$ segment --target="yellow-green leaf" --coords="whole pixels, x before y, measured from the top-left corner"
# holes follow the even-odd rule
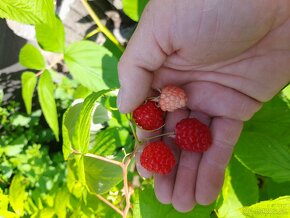
[[[290,196],[284,196],[273,200],[263,201],[261,202],[248,207],[244,207],[239,210],[247,217],[260,218],[289,218],[290,216]]]
[[[55,136],[57,141],[59,140],[59,131],[58,118],[56,105],[54,97],[54,90],[55,88],[50,74],[49,71],[45,70],[41,75],[39,81],[38,88],[37,88],[39,100],[44,116],[49,126],[52,130]]]
[[[24,72],[22,75],[21,79],[22,83],[22,97],[24,101],[27,113],[30,114],[31,114],[32,102],[33,93],[37,82],[37,78],[35,74],[31,72]]]
[[[38,49],[34,46],[30,44],[26,44],[21,50],[19,56],[19,60],[22,65],[30,69],[32,69],[41,70],[45,68],[45,60],[44,58]]]
[[[27,197],[27,195],[25,191],[24,177],[20,175],[15,175],[12,180],[12,182],[9,189],[9,199],[11,207],[12,207],[16,214],[20,215],[21,217],[24,213],[24,202]]]

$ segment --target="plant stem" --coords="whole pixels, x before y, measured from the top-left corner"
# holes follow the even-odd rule
[[[63,59],[64,58],[62,54],[58,59],[55,60],[57,61],[52,62],[49,66],[44,69],[40,71],[36,74],[37,77],[41,75],[45,70],[49,70],[53,68],[56,64],[60,63]]]
[[[108,38],[123,52],[124,51],[124,47],[122,46],[113,34],[109,31],[105,25],[103,25],[100,19],[96,14],[89,4],[87,0],[81,0],[85,8],[92,18],[96,24],[99,28],[101,32],[105,34],[107,37]]]
[[[87,39],[91,37],[100,32],[100,28],[98,28],[88,33],[85,37],[85,39]]]
[[[144,138],[146,139],[141,142],[143,143],[150,140],[165,136],[169,136],[173,135],[171,136],[175,135],[175,132],[169,132],[162,134],[150,137],[146,138]]]
[[[95,195],[102,201],[113,209],[122,216],[123,216],[123,211],[122,211],[114,205],[111,203],[106,199],[102,196],[98,194]]]
[[[126,201],[126,206],[123,212],[123,218],[126,218],[128,214],[129,210],[131,206],[131,204],[130,199],[131,195],[129,191],[128,180],[127,176],[128,177],[127,173],[128,171],[128,167],[131,161],[131,158],[129,158],[123,166],[123,176],[124,182],[123,180],[124,185],[124,189]]]
[[[87,153],[83,156],[90,157],[100,160],[116,165],[121,167],[122,168],[123,168],[123,164],[121,162],[109,159],[101,156],[88,153]]]

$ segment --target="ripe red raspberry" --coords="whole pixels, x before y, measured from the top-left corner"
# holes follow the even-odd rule
[[[176,162],[175,158],[169,147],[163,142],[161,141],[155,141],[157,142],[152,142],[147,145],[144,149],[142,155],[141,153],[140,161],[142,166],[149,171],[154,172],[160,174],[166,174],[170,173],[173,167],[175,166]]]
[[[154,130],[158,129],[164,125],[164,112],[158,107],[154,101],[148,101],[146,102],[133,111],[133,118],[136,124],[141,128],[145,130]]]
[[[175,131],[176,137],[176,143],[181,149],[189,151],[199,152],[203,152],[207,150],[210,146],[212,141],[211,134],[209,129],[208,126],[202,123],[198,120],[194,118],[188,118],[182,120],[178,123],[177,123]]]
[[[170,85],[165,87],[161,90],[160,100],[159,98],[159,104],[162,110],[165,111],[169,111],[171,112],[175,110],[186,106],[187,98],[186,94],[184,90],[180,88],[175,86]]]

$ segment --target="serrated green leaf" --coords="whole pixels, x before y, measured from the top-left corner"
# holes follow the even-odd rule
[[[79,102],[81,103],[77,103],[67,109],[63,116],[62,125],[63,146],[62,148],[65,161],[66,160],[67,160],[69,156],[72,152],[72,138],[77,120],[82,107],[83,102]]]
[[[101,131],[96,134],[92,148],[90,148],[89,152],[95,154],[105,156],[112,155],[115,151],[118,146],[117,147],[118,133],[118,129],[116,128],[108,128],[106,129]]]
[[[35,74],[31,72],[24,72],[21,77],[22,85],[22,97],[24,101],[27,113],[30,114],[31,114],[32,102],[33,93],[36,86],[37,80],[37,78]]]
[[[172,206],[173,205],[165,205],[161,203],[157,200],[155,196],[154,191],[152,188],[145,188],[144,190],[140,191],[136,190],[134,194],[133,207],[133,217],[136,218],[150,218],[154,217],[173,218],[209,218],[214,208],[214,204],[208,206],[204,206],[196,205],[196,206],[192,211],[185,213],[181,213],[175,210]]]
[[[281,196],[289,195],[290,197],[290,182],[286,182],[280,183],[276,182],[270,178],[261,178],[260,181],[261,181],[260,198],[262,200],[273,199],[277,198]]]
[[[45,70],[41,75],[39,81],[38,88],[37,88],[39,100],[44,116],[49,126],[52,130],[55,136],[57,141],[59,140],[59,133],[58,118],[56,105],[54,97],[54,90],[55,88],[51,77],[49,71]]]
[[[121,167],[118,166],[92,157],[86,156],[83,157],[85,180],[86,180],[86,184],[88,188],[91,193],[101,194],[106,192],[119,183],[123,179],[122,175],[122,171]]]
[[[117,66],[118,60],[114,57],[110,51],[103,47],[93,42],[89,41],[82,41],[73,43],[66,48],[64,58],[67,65],[69,69],[75,80],[76,80],[86,87],[93,91],[98,91],[103,89],[114,88],[119,87],[117,72]]]
[[[148,0],[122,0],[123,9],[126,15],[136,22],[140,20],[142,13],[144,9],[148,2]]]
[[[54,16],[54,7],[53,0],[28,0],[30,1],[24,0],[1,0],[0,3],[0,18],[4,18],[13,20],[24,23],[31,24],[36,24],[45,23],[49,24],[51,23]]]
[[[39,45],[42,49],[47,51],[59,53],[64,53],[65,35],[64,27],[62,22],[57,16],[54,20],[52,25],[44,24],[37,24],[35,27],[36,33],[36,37]]]
[[[23,182],[24,181],[24,177],[20,175],[15,175],[12,180],[12,182],[9,189],[9,199],[11,207],[12,207],[16,214],[20,215],[21,217],[24,213],[24,202],[27,197],[25,190],[25,186]]]
[[[290,196],[284,196],[273,200],[263,201],[261,202],[248,207],[241,208],[240,210],[246,217],[261,218],[274,218],[272,217],[279,218],[289,218],[290,216]]]
[[[82,108],[75,124],[74,132],[72,138],[72,144],[73,148],[82,153],[86,153],[88,151],[90,140],[90,132],[92,117],[92,113],[95,106],[98,98],[110,91],[111,90],[103,90],[96,93],[93,93],[86,98],[82,105]]]
[[[238,209],[244,206],[247,206],[258,202],[258,188],[256,176],[242,165],[237,159],[233,157],[226,171],[224,184],[222,191],[222,197],[223,201],[221,205],[218,210],[218,217],[223,218],[237,218],[244,217]]]
[[[59,189],[56,195],[54,204],[55,212],[59,218],[66,218],[66,209],[69,202],[70,194],[66,186],[61,189]]]
[[[289,167],[290,159],[290,114],[289,101],[281,96],[277,96],[269,102],[265,104],[263,108],[249,121],[244,125],[244,130],[236,147],[235,150],[236,157],[246,166],[254,172],[261,175],[270,177],[281,182],[286,181],[290,181],[290,165]]]
[[[21,50],[19,56],[19,60],[22,65],[30,69],[32,69],[41,70],[45,68],[45,60],[44,58],[38,49],[34,46],[30,44],[26,44]]]

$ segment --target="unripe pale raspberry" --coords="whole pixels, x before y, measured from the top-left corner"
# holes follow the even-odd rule
[[[159,103],[161,110],[171,112],[177,109],[182,108],[186,106],[187,98],[186,94],[184,90],[180,88],[175,86],[170,85],[165,87],[161,90],[160,100],[159,98]]]

